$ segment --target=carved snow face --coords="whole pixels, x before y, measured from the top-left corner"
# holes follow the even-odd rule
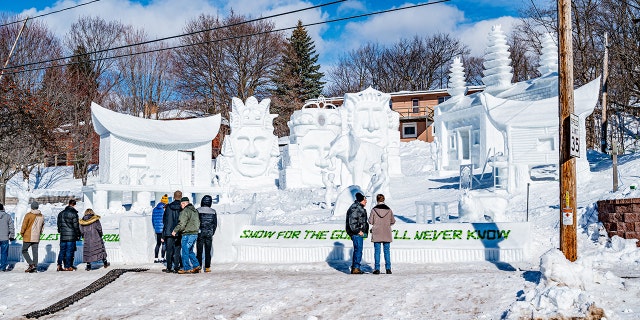
[[[380,104],[362,102],[357,104],[356,104],[353,116],[353,129],[354,135],[364,141],[376,144],[381,147],[387,146],[389,142],[388,133],[389,120],[388,111],[388,106]]]
[[[265,174],[269,166],[273,144],[272,133],[264,129],[257,127],[244,127],[236,129],[237,132],[231,136],[232,147],[234,151],[234,163],[237,170],[241,175],[248,177],[257,177]]]

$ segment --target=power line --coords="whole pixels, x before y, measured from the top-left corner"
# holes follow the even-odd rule
[[[144,51],[130,53],[100,58],[90,59],[88,61],[93,62],[112,59],[128,57],[137,55],[177,49],[193,46],[205,44],[215,43],[223,41],[239,39],[254,36],[290,30],[298,27],[295,26],[248,34],[225,38],[175,46]],[[404,10],[451,1],[452,0],[439,0],[432,2],[428,2],[410,6],[384,10],[347,17],[334,19],[312,23],[304,24],[301,26],[306,27],[337,22],[355,19],[382,14],[387,13]],[[6,74],[13,74],[59,67],[76,64],[81,62],[71,62],[62,64],[21,70],[5,73]],[[50,61],[42,61],[44,62],[39,62],[16,66],[6,69],[13,69],[35,64],[46,63]],[[117,48],[124,48],[139,45],[142,43],[138,43]],[[85,54],[66,57],[68,58],[82,56],[90,54],[91,53]],[[96,51],[97,52],[115,50],[115,48]],[[53,59],[52,61],[60,60],[67,58]],[[82,62],[87,62],[86,60]]]
[[[309,10],[331,5],[347,1],[345,0],[337,0],[335,1],[329,2],[322,4],[285,12],[268,16],[262,17],[218,27],[210,28],[182,34],[140,42],[109,48],[94,51],[81,54],[57,58],[22,64],[23,65],[14,66],[4,69],[11,69],[25,67],[39,64],[48,63],[79,57],[105,52],[127,48],[136,46],[158,42],[183,37],[200,33],[212,31],[224,28],[228,28],[244,24],[246,24],[290,14]],[[64,63],[59,66],[65,65]],[[91,61],[97,61],[98,59]]]
[[[75,8],[93,3],[97,2],[102,0],[93,0],[88,2],[69,7],[54,11],[38,15],[24,19],[19,20],[12,22],[1,24],[0,27],[2,27],[26,21],[28,19],[33,19],[57,13]]]

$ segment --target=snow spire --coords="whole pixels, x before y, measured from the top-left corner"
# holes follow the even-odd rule
[[[505,90],[510,87],[513,76],[512,73],[511,61],[509,51],[509,47],[507,43],[505,34],[501,29],[501,25],[494,25],[491,32],[489,34],[489,44],[485,52],[483,67],[486,69],[483,71],[484,77],[481,79],[486,86],[486,91],[493,92]]]
[[[552,37],[549,33],[545,33],[542,42],[542,46],[540,60],[540,65],[538,69],[541,75],[545,75],[554,72],[558,72],[558,48],[554,41]]]
[[[465,79],[464,68],[460,57],[455,57],[452,63],[450,68],[449,79],[449,87],[446,91],[453,97],[464,95],[466,92],[466,84]]]

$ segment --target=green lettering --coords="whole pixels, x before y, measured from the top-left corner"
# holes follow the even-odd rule
[[[472,239],[478,239],[477,232],[478,231],[475,231],[467,230],[467,240]]]
[[[251,238],[251,230],[243,230],[242,235],[241,234],[240,238]]]
[[[462,230],[453,230],[453,239],[460,239],[461,241]]]
[[[499,233],[499,237],[502,238],[507,239],[509,235],[511,230],[500,230]]]
[[[444,230],[446,231],[442,231],[444,232],[443,239],[444,240],[451,240],[452,238],[452,230]]]

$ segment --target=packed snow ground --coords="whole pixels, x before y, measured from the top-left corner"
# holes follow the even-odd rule
[[[632,197],[640,197],[639,191],[630,187],[640,183],[640,154],[619,156],[620,192],[611,193],[611,161],[604,155],[592,151],[589,156],[592,172],[590,183],[578,185],[578,257],[575,263],[568,262],[556,248],[559,242],[558,184],[549,168],[540,168],[531,184],[529,200],[529,220],[532,224],[533,236],[530,259],[517,263],[393,264],[393,275],[349,275],[349,261],[306,264],[218,264],[213,261],[213,273],[192,275],[163,274],[161,264],[114,265],[110,268],[150,268],[147,272],[126,274],[96,293],[45,319],[113,318],[148,319],[163,317],[170,319],[411,319],[420,318],[443,319],[519,319],[563,317],[582,317],[586,314],[602,312],[606,319],[640,319],[640,251],[632,240],[609,239],[598,224],[595,202],[602,199]],[[20,262],[12,272],[0,273],[0,318],[19,319],[26,313],[44,308],[72,294],[105,274],[109,269],[69,272],[54,272],[55,265],[50,265],[48,271],[35,274],[25,274],[26,263]],[[393,178],[391,185],[392,200],[388,201],[401,224],[415,221],[414,201],[433,199],[455,202],[458,198],[458,179],[455,173],[435,174],[431,160],[429,143],[414,142],[402,144],[401,155],[404,178]],[[252,205],[250,194],[234,194],[234,205],[216,208],[221,212],[235,212],[243,209],[257,212],[257,224],[308,224],[324,222],[333,219],[322,205],[323,190],[258,192]],[[526,194],[511,195],[507,213],[511,221],[526,221]],[[56,190],[78,190],[77,181],[55,185]],[[490,187],[491,176],[486,174],[480,187]],[[365,271],[371,271],[373,261],[365,261]]]

